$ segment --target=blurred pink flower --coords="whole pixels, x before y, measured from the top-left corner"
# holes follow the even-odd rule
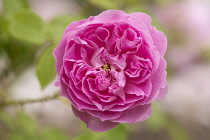
[[[147,119],[151,114],[151,105],[152,101],[162,99],[167,92],[166,77],[166,62],[163,57],[167,47],[167,40],[165,35],[161,32],[156,30],[151,24],[151,19],[147,14],[141,13],[135,13],[127,14],[122,11],[116,10],[108,10],[94,17],[72,23],[68,25],[58,46],[53,52],[53,54],[56,60],[56,66],[59,78],[59,85],[61,89],[61,95],[69,99],[72,104],[73,113],[88,125],[86,126],[90,128],[94,131],[100,132],[109,130],[121,123],[133,123]]]

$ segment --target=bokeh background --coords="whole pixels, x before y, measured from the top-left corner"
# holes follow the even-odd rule
[[[210,138],[210,25],[210,0],[0,0],[0,140],[209,140]],[[168,39],[168,48],[165,56],[168,63],[167,71],[168,75],[169,93],[163,101],[155,101],[153,104],[153,114],[148,120],[134,124],[123,124],[107,132],[101,133],[95,133],[86,128],[82,122],[72,114],[70,103],[63,98],[55,96],[60,90],[54,86],[55,78],[55,63],[51,53],[53,49],[57,44],[66,26],[70,23],[90,16],[94,16],[107,9],[120,9],[129,12],[144,12],[148,14],[153,18],[153,26],[165,33]]]

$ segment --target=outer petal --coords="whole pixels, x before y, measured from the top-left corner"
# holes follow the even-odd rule
[[[101,111],[91,110],[87,110],[88,113],[93,116],[98,118],[102,121],[114,119],[118,118],[122,113],[123,112],[119,112],[107,111]]]
[[[92,21],[95,23],[95,22],[98,23],[96,22],[107,23],[114,23],[119,22],[117,23],[122,22],[127,22],[129,16],[128,15],[128,14],[120,10],[109,10],[102,12],[102,13],[95,17],[96,18]]]
[[[66,97],[71,103],[73,105],[77,107],[76,103],[71,99],[67,90],[68,86],[67,88],[67,85],[62,82],[62,76],[58,77],[60,78],[59,81],[59,85],[61,89],[61,96]]]
[[[160,60],[159,66],[157,70],[151,78],[152,84],[152,89],[151,93],[147,99],[145,103],[147,104],[150,103],[157,98],[158,94],[160,93],[160,89],[164,88],[166,84],[166,74],[167,74],[165,70],[166,68],[166,63],[165,59],[161,57]]]
[[[144,13],[138,12],[133,12],[135,13],[131,13],[128,15],[135,17],[139,19],[145,23],[147,27],[150,27],[151,25],[152,20],[150,16]]]
[[[76,116],[78,117],[88,125],[86,126],[96,132],[102,132],[107,131],[117,126],[119,124],[114,122],[108,121],[102,121],[97,118],[92,116],[86,112],[81,112],[77,110],[72,106],[72,109],[75,115]]]
[[[87,19],[82,20],[74,22],[73,22],[68,25],[65,30],[64,35],[69,32],[72,31],[76,30],[79,28],[77,27],[83,24],[91,22],[94,18],[95,17],[90,17]]]
[[[151,79],[153,86],[153,88],[164,88],[166,83],[166,74],[167,74],[165,70],[166,68],[166,61],[165,59],[161,57],[160,59],[159,66],[156,72],[152,75]]]
[[[135,107],[131,109],[125,110],[119,118],[112,120],[113,122],[126,123],[135,123],[139,121],[143,121],[149,117],[149,114],[151,114],[151,108],[150,110],[151,104],[147,104],[145,105],[140,105]]]
[[[56,61],[56,69],[59,74],[61,67],[63,64],[63,58],[65,51],[65,49],[67,45],[67,41],[69,37],[73,37],[74,35],[74,33],[72,32],[70,33],[69,33],[63,36],[61,41],[59,43],[55,50],[53,51],[53,55]]]
[[[155,29],[151,29],[150,31],[152,39],[153,39],[154,44],[157,48],[157,49],[161,56],[165,56],[164,55],[166,51],[167,45],[167,39],[164,33]]]
[[[130,19],[126,22],[128,23],[134,27],[142,33],[140,34],[144,34],[144,35],[149,37],[150,39],[150,33],[147,26],[146,25],[143,21],[138,18],[134,17],[132,17],[132,16],[128,18]]]
[[[167,82],[165,87],[160,89],[158,96],[157,95],[156,100],[162,100],[166,95],[168,91],[168,85]]]
[[[165,35],[165,34],[160,31],[157,30],[152,26],[151,25],[152,20],[151,20],[150,16],[144,13],[138,12],[134,12],[136,13],[130,13],[129,15],[133,17],[135,17],[139,19],[143,22],[144,22],[147,27],[149,30],[151,36],[153,40],[154,44],[157,48],[157,49],[161,56],[163,56],[165,53],[167,46],[167,39]]]

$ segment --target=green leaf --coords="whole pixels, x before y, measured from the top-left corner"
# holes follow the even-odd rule
[[[20,40],[30,42],[28,43],[41,44],[44,42],[44,36],[43,32],[44,28],[44,24],[41,18],[31,11],[29,10],[22,10],[16,14],[10,19],[8,29],[10,34],[15,38]]]
[[[100,8],[105,10],[112,9],[117,9],[117,1],[109,0],[87,0],[88,2]]]
[[[47,37],[51,40],[56,43],[58,43],[61,38],[64,31],[67,26],[68,25],[73,22],[76,21],[83,19],[80,15],[73,15],[75,16],[67,15],[69,16],[65,16],[57,17],[51,21],[50,22],[47,27]]]
[[[17,73],[21,72],[24,68],[34,63],[34,57],[36,52],[38,48],[39,47],[30,47],[34,45],[26,42],[23,42],[16,40],[8,38],[9,39],[4,42],[2,41],[0,44],[0,46],[2,42],[2,49],[6,55],[7,67],[5,70],[5,72],[12,72]],[[1,42],[1,38],[0,40]]]
[[[3,0],[3,4],[4,14],[7,18],[11,18],[14,14],[24,9],[28,8],[28,5],[27,0]]]
[[[38,61],[36,69],[36,73],[41,86],[43,89],[46,86],[52,81],[56,74],[55,64],[55,60],[52,54],[52,52],[55,47],[55,45],[53,45],[45,49]]]

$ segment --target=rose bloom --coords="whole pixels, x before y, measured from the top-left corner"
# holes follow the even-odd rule
[[[166,75],[166,62],[163,57],[167,47],[167,40],[165,35],[151,26],[151,19],[147,14],[138,12],[128,14],[119,10],[108,10],[94,17],[90,17],[87,19],[71,23],[67,27],[60,42],[57,47],[53,52],[53,54],[56,60],[56,67],[59,79],[58,84],[61,89],[61,95],[67,98],[71,103],[74,114],[87,124],[87,126],[94,131],[99,132],[106,131],[115,127],[120,123],[134,123],[146,120],[151,114],[151,105],[152,101],[162,99],[167,92]]]

